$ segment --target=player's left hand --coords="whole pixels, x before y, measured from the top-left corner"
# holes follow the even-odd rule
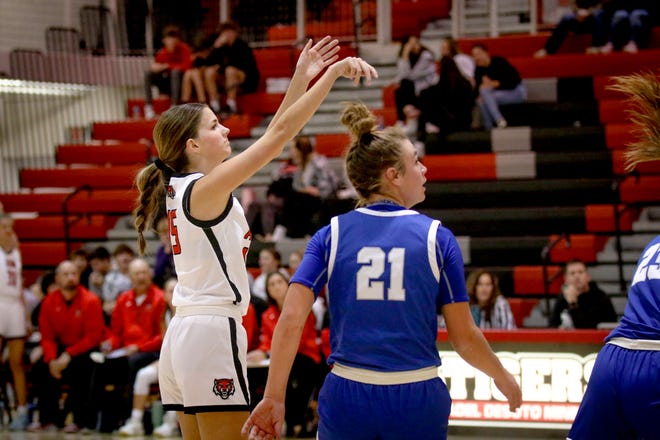
[[[278,401],[269,397],[264,397],[260,403],[254,409],[243,426],[241,432],[242,436],[247,436],[249,440],[269,440],[273,438],[280,439],[284,418],[285,409],[283,401]]]
[[[336,61],[338,57],[337,53],[340,50],[337,39],[332,39],[329,35],[322,39],[312,46],[312,39],[308,40],[299,57],[296,66],[296,71],[304,75],[310,81],[320,73],[324,69]]]

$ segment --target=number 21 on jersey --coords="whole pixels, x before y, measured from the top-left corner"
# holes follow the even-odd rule
[[[362,247],[357,255],[357,263],[361,266],[357,273],[356,282],[356,292],[358,300],[376,300],[405,301],[405,289],[403,285],[405,250],[404,248],[392,248],[387,252],[379,247]],[[386,265],[389,265],[389,272],[390,276],[386,287],[386,282],[380,279],[386,271]]]

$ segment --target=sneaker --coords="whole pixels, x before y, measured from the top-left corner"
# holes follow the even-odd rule
[[[173,425],[168,423],[165,423],[160,426],[154,429],[153,434],[156,437],[177,437],[180,435],[179,430],[177,425]]]
[[[626,44],[623,48],[622,50],[625,52],[630,53],[637,53],[639,50],[637,44],[633,41],[632,40]]]
[[[29,432],[36,432],[55,433],[58,431],[58,427],[54,424],[50,424],[42,425],[40,422],[36,421],[28,425],[26,429]]]
[[[97,432],[93,429],[85,427],[85,428],[80,429],[79,434],[84,436],[87,435],[92,435],[96,433]]]
[[[63,432],[66,434],[75,434],[79,432],[80,430],[80,428],[74,423],[70,423],[72,424],[68,424],[63,428],[62,432]]]
[[[17,414],[16,416],[9,425],[9,431],[25,431],[29,425],[28,414],[24,413],[25,414]]]
[[[118,432],[120,436],[139,436],[144,435],[144,429],[142,423],[137,422],[129,419],[125,425],[119,428]]]
[[[508,125],[506,120],[502,119],[497,122],[497,128],[506,128],[507,126]]]

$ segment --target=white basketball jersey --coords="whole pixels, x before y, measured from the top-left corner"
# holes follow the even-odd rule
[[[20,253],[18,249],[15,249],[7,254],[1,247],[0,250],[0,296],[12,297],[18,299],[21,297],[22,291],[22,266]]]
[[[208,221],[201,221],[193,218],[190,213],[190,196],[195,182],[204,175],[198,173],[185,175],[176,175],[171,177],[167,191],[166,202],[174,260],[178,282],[173,293],[173,305],[177,307],[186,306],[205,306],[238,307],[242,316],[246,314],[250,300],[248,279],[245,260],[251,241],[251,233],[242,208],[234,197],[230,197],[225,209],[218,218]]]

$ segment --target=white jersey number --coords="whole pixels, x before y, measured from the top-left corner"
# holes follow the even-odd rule
[[[390,266],[390,275],[389,286],[387,289],[387,300],[396,301],[405,301],[405,290],[403,286],[403,281],[405,250],[404,248],[392,248],[387,254],[382,248],[376,247],[364,247],[358,252],[357,259],[358,264],[362,265],[357,273],[356,286],[357,300],[385,300],[385,281],[378,281],[385,271],[385,267],[386,261]]]
[[[640,262],[632,281],[632,285],[647,279],[660,279],[660,253],[658,253],[660,246],[660,244],[656,244],[647,249]],[[653,258],[653,263],[650,262]]]

